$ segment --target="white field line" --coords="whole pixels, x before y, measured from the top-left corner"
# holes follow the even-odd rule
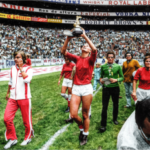
[[[65,126],[56,132],[47,142],[43,145],[41,149],[38,150],[48,150],[49,146],[51,146],[55,140],[61,133],[65,132],[68,127],[70,124],[69,124]],[[100,86],[97,91],[93,94],[93,98],[101,88],[101,86]],[[78,113],[82,112],[81,111],[81,106],[80,108]]]

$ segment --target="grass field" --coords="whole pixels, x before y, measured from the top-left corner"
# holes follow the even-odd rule
[[[32,139],[32,142],[25,147],[20,146],[20,143],[23,142],[25,129],[22,120],[20,110],[18,110],[15,117],[14,122],[16,129],[18,140],[17,145],[12,147],[12,149],[40,149],[48,140],[52,136],[59,130],[66,125],[64,120],[68,118],[68,113],[63,113],[67,106],[67,101],[60,96],[61,86],[58,86],[57,84],[60,72],[56,72],[58,73],[53,73],[44,75],[34,76],[31,83],[32,103],[32,112],[33,128],[35,132],[35,138]],[[135,108],[134,109],[134,105],[129,109],[124,108],[125,103],[126,104],[124,87],[122,82],[120,85],[121,93],[119,94],[123,97],[119,103],[119,114],[118,119],[119,125],[114,125],[112,121],[112,113],[113,107],[111,99],[108,108],[107,131],[103,133],[99,133],[100,122],[101,118],[102,104],[102,94],[101,90],[97,93],[93,99],[92,106],[92,116],[90,126],[88,141],[86,145],[81,147],[78,140],[79,130],[76,124],[74,123],[69,126],[65,132],[61,134],[49,148],[50,149],[92,149],[116,149],[117,137],[118,133],[122,126],[125,121]],[[4,113],[7,101],[5,99],[6,94],[7,90],[8,82],[0,82],[0,114],[0,149],[2,149],[6,143],[4,136],[5,126],[3,120]]]

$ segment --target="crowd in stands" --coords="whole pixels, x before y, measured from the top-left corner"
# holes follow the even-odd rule
[[[59,58],[63,57],[60,51],[66,37],[63,34],[64,29],[56,29],[58,28],[53,29],[35,28],[31,27],[15,26],[0,24],[0,58],[7,59],[12,59],[12,55],[14,51],[21,50],[22,50],[26,53],[29,53],[31,56],[31,58]],[[91,40],[92,40],[95,45],[97,45],[98,53],[98,58],[102,58],[105,56],[106,52],[110,50],[114,50],[115,53],[117,58],[124,58],[124,55],[126,51],[130,51],[132,52],[135,59],[142,59],[146,53],[150,52],[150,32],[148,31],[138,31],[134,32],[128,31],[117,31],[106,29],[108,30],[86,30],[86,33]],[[80,55],[80,48],[85,42],[85,40],[80,37],[78,38],[73,38],[68,45],[68,50],[73,53],[77,55]]]

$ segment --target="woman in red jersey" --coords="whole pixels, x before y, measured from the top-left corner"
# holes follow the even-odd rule
[[[70,108],[71,118],[73,118],[78,125],[80,130],[79,141],[80,139],[80,145],[83,145],[87,143],[87,137],[89,133],[88,131],[89,129],[90,120],[88,115],[90,106],[92,101],[93,88],[91,84],[92,77],[92,73],[94,68],[94,64],[96,59],[97,54],[97,50],[93,43],[92,42],[86,35],[84,29],[83,30],[83,34],[79,35],[82,37],[86,40],[87,43],[81,48],[82,52],[81,56],[77,56],[70,53],[66,51],[68,43],[71,38],[72,37],[67,37],[67,38],[62,48],[61,52],[67,57],[75,62],[76,66],[76,73],[74,77],[74,83],[72,91],[72,95],[70,104]],[[78,111],[81,100],[82,98],[82,108],[83,122],[82,120],[78,115]],[[89,56],[90,52],[91,54],[89,58]]]
[[[140,101],[144,99],[149,99],[150,97],[150,56],[146,56],[144,59],[144,63],[145,67],[142,67],[137,70],[135,76],[134,75],[133,86],[133,91],[132,95],[133,99],[137,102],[138,101]],[[136,89],[137,82],[139,79],[139,84],[137,90]]]
[[[66,56],[65,59],[65,64],[63,66],[60,76],[58,83],[58,85],[59,85],[62,78],[64,76],[63,84],[62,85],[61,96],[65,98],[67,101],[68,99],[68,106],[65,112],[69,112],[70,110],[70,103],[72,91],[72,81],[71,76],[72,70],[75,65],[76,64],[72,63],[71,62]],[[68,94],[67,96],[66,92],[68,88]]]

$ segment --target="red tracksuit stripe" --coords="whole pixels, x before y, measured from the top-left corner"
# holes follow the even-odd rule
[[[28,97],[27,95],[28,93],[28,86],[26,82],[25,84],[25,99],[29,98]]]

